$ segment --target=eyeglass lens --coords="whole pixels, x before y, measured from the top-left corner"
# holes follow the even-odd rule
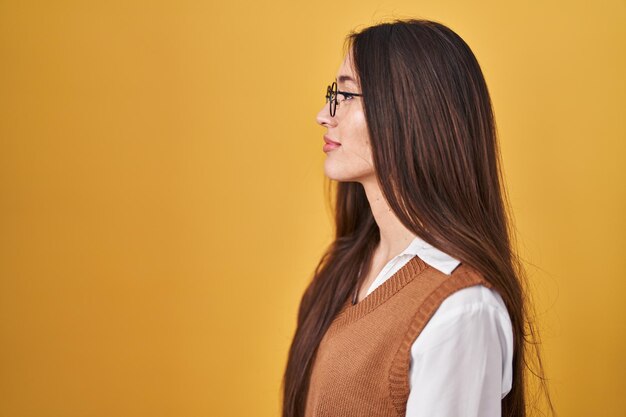
[[[334,117],[336,108],[337,100],[337,84],[338,83],[334,82],[329,86],[327,87],[326,102],[330,102],[330,104],[329,109],[331,117]]]

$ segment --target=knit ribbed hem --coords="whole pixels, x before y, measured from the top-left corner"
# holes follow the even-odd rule
[[[336,317],[329,331],[331,333],[348,324],[366,315],[382,304],[423,272],[430,267],[422,260],[417,256],[415,256],[358,303],[353,305],[350,296]]]
[[[424,301],[412,320],[405,337],[402,341],[393,360],[389,374],[390,395],[399,416],[404,416],[406,411],[406,402],[410,389],[409,381],[410,351],[413,343],[442,302],[451,294],[463,288],[481,284],[491,289],[493,285],[471,268],[462,263],[448,279],[444,280]]]

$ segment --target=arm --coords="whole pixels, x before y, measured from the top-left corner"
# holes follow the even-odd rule
[[[459,290],[448,297],[431,318],[412,346],[409,378],[411,387],[407,404],[406,417],[450,417],[501,417],[501,399],[511,390],[513,337],[511,322],[505,306],[498,293],[480,285]]]

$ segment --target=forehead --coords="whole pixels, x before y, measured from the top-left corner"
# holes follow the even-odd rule
[[[357,86],[358,84],[357,78],[354,70],[352,61],[351,54],[347,54],[339,68],[336,78],[339,85],[350,85]]]

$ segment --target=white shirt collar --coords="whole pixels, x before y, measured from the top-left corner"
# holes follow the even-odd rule
[[[437,269],[444,273],[449,275],[460,263],[460,261],[443,252],[429,244],[420,238],[416,236],[412,242],[409,245],[399,256],[406,255],[416,255],[426,263],[432,267]]]

